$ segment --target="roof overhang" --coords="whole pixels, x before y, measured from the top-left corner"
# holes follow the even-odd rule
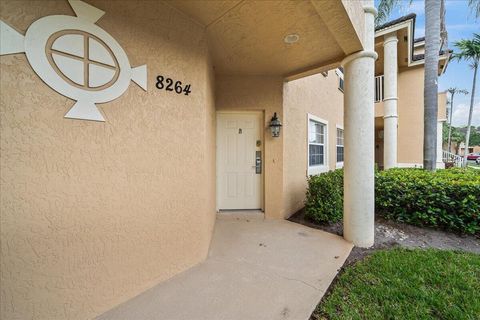
[[[408,44],[407,48],[408,48],[407,54],[408,60],[408,66],[411,66],[413,54],[413,45],[414,33],[415,21],[415,17],[411,18],[413,19],[409,19],[400,23],[392,25],[388,27],[379,30],[375,32],[375,38],[377,38],[393,32],[399,31],[405,29],[408,36],[407,42]]]
[[[326,1],[322,0],[298,1],[230,0],[206,1],[190,0],[175,0],[168,3],[188,16],[206,29],[210,53],[216,74],[243,75],[282,76],[290,80],[335,68],[348,55],[363,49],[364,14],[361,1]],[[290,44],[284,42],[284,38],[290,34],[297,34],[299,38],[298,42]]]
[[[412,15],[408,15],[406,19],[400,18],[397,23],[388,23],[383,27],[377,28],[375,34],[376,44],[377,48],[383,41],[381,37],[387,34],[394,32],[398,33],[402,32],[406,34],[406,39],[404,39],[406,43],[406,49],[399,45],[397,50],[406,50],[406,67],[413,67],[423,65],[425,62],[423,57],[415,59],[414,49],[425,45],[425,41],[423,38],[416,41],[414,36],[415,30],[415,16],[413,13]],[[450,50],[444,50],[439,53],[439,69],[438,73],[439,75],[443,74],[446,70],[451,54]],[[379,55],[379,60],[381,61],[383,57],[383,50],[377,50]],[[402,66],[403,61],[399,61],[399,66]],[[403,39],[399,38],[399,42]],[[401,52],[399,52],[399,56],[401,56]]]

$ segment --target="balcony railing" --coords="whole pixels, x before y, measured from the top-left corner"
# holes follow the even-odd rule
[[[383,101],[384,95],[384,76],[382,75],[380,76],[376,76],[375,79],[375,103],[382,101]]]

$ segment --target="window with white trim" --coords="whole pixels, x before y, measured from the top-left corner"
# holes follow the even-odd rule
[[[344,161],[344,130],[340,128],[337,128],[336,147],[336,162],[339,163]]]
[[[335,71],[337,75],[339,78],[339,84],[338,89],[342,91],[343,93],[344,89],[344,79],[343,68],[337,68]]]
[[[327,163],[327,122],[312,115],[309,115],[308,120],[308,174],[315,174],[326,171],[328,170]]]

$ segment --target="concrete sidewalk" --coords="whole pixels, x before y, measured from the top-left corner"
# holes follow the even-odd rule
[[[230,218],[221,217],[217,219],[209,255],[206,261],[160,284],[102,315],[97,319],[108,320],[144,320],[148,319],[169,320],[239,320],[308,319],[317,304],[351,251],[352,245],[338,236],[283,220],[274,220]]]

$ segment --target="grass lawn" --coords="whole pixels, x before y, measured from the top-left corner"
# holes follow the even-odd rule
[[[320,302],[311,319],[473,319],[480,319],[480,255],[469,253],[437,250],[433,249],[423,250],[418,249],[414,250],[396,248],[392,250],[379,251],[352,266],[348,266],[333,285],[331,292]]]

